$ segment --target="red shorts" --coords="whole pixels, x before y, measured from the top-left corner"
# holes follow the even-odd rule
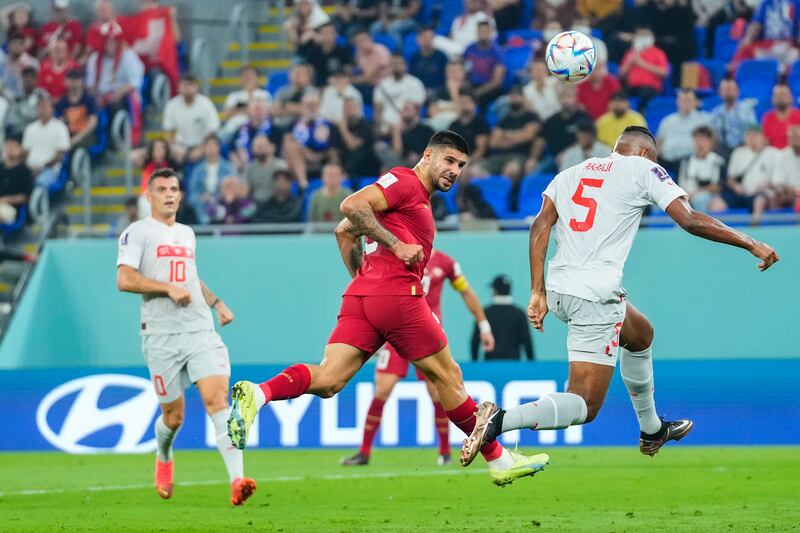
[[[392,374],[404,379],[408,374],[410,361],[401,357],[391,344],[387,343],[377,351],[376,373]],[[424,375],[419,369],[415,367],[417,379],[423,381],[426,379]]]
[[[439,321],[430,309],[424,298],[420,296],[358,296],[344,295],[337,324],[327,343],[341,343],[356,347],[370,354],[375,353],[384,343],[389,342],[394,347],[401,358],[413,361],[422,359],[443,350],[447,344],[447,339]]]

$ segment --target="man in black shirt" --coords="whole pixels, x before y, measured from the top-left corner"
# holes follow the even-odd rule
[[[298,52],[305,62],[312,66],[314,73],[314,84],[319,87],[325,87],[331,74],[342,71],[346,67],[353,65],[353,53],[349,46],[337,44],[338,35],[335,26],[331,21],[318,27],[315,32],[315,38],[299,47]]]
[[[575,88],[570,86],[564,86],[558,98],[563,108],[559,112],[549,118],[544,124],[542,130],[542,136],[538,139],[534,148],[534,160],[538,161],[536,172],[557,172],[556,157],[576,142],[576,135],[579,124],[593,121],[591,117],[579,107]]]
[[[531,154],[531,150],[541,126],[540,120],[537,114],[527,109],[521,87],[515,85],[508,94],[509,111],[499,122],[491,134],[489,141],[491,153],[486,162],[487,170],[495,174],[499,173],[510,159],[517,159],[526,167]]]
[[[492,304],[484,309],[496,342],[494,351],[484,353],[484,360],[520,360],[520,348],[524,348],[526,360],[534,360],[534,354],[528,320],[525,311],[514,305],[511,295],[511,281],[509,277],[501,274],[494,279],[491,285],[493,289]],[[480,344],[480,333],[476,323],[473,333],[471,344],[471,357],[473,361],[478,361],[478,351]]]
[[[430,139],[435,132],[428,126],[421,123],[419,119],[420,107],[415,102],[407,101],[401,111],[401,124],[392,128],[392,151],[395,155],[399,155],[402,161],[400,164],[412,167],[419,161]]]
[[[253,221],[264,223],[283,223],[300,222],[303,208],[302,196],[292,196],[292,182],[295,180],[290,172],[284,170],[280,170],[275,173],[273,178],[274,182],[273,195],[267,202],[259,206]]]
[[[418,32],[416,40],[419,48],[410,58],[409,63],[409,73],[421,80],[425,86],[429,95],[433,95],[440,89],[444,88],[445,84],[445,72],[448,60],[446,55],[434,47],[434,40],[435,34],[433,28],[427,27]]]
[[[15,222],[19,207],[27,204],[28,200],[33,188],[33,176],[25,161],[20,139],[14,136],[10,136],[5,139],[3,150],[3,158],[0,164],[0,224],[9,224]]]
[[[363,117],[360,102],[353,98],[345,98],[344,102],[342,119],[334,124],[331,141],[334,153],[332,159],[340,164],[346,170],[346,174],[351,177],[351,182],[359,177],[376,177],[379,171],[379,164],[373,148],[374,142],[374,131],[373,124]],[[352,183],[355,189],[359,184]]]
[[[451,124],[448,129],[462,136],[466,141],[470,149],[470,164],[478,164],[487,151],[488,147],[490,130],[488,124],[484,118],[477,114],[477,104],[471,91],[462,89],[459,94],[458,103],[458,107],[459,117]]]

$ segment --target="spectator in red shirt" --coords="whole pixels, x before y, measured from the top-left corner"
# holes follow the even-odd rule
[[[79,21],[69,16],[69,0],[52,0],[52,19],[43,25],[40,32],[38,45],[41,54],[49,54],[51,49],[55,44],[58,39],[63,39],[67,42],[70,58],[76,58],[79,56],[83,42],[83,29]]]
[[[788,130],[791,125],[800,125],[800,110],[792,105],[794,100],[790,87],[785,84],[781,83],[776,85],[773,89],[772,98],[773,109],[766,113],[762,119],[762,129],[771,146],[782,149],[788,146]]]
[[[17,3],[9,6],[0,11],[0,15],[2,18],[2,24],[5,30],[7,36],[18,34],[22,35],[24,39],[24,51],[32,56],[36,57],[37,37],[37,31],[33,26],[31,20],[31,7],[23,3]]]
[[[584,108],[590,117],[595,121],[608,111],[612,95],[621,90],[621,85],[618,79],[614,76],[608,73],[606,65],[598,63],[594,73],[590,75],[587,81],[577,86],[577,97],[579,102]]]
[[[631,47],[625,54],[619,69],[620,76],[624,78],[629,94],[640,99],[640,111],[645,108],[648,100],[654,96],[659,95],[663,92],[663,83],[669,72],[669,63],[666,55],[662,50],[655,46],[655,38],[651,29],[645,27],[641,27],[636,30]]]
[[[79,66],[77,62],[70,57],[68,44],[66,40],[62,38],[57,38],[51,48],[50,57],[44,60],[39,71],[38,86],[46,90],[54,100],[60,99],[66,92],[65,78],[68,71]]]
[[[96,21],[90,25],[87,31],[85,45],[81,55],[81,62],[85,63],[91,53],[95,51],[100,52],[104,48],[105,38],[102,30],[113,25],[119,25],[114,10],[113,3],[109,0],[98,0],[95,6]]]

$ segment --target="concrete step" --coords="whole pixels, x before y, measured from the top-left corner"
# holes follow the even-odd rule
[[[118,216],[124,213],[124,206],[120,203],[114,203],[116,204],[102,205],[91,205],[91,211],[92,215],[114,215]],[[85,210],[83,205],[67,205],[65,208],[65,213],[70,216],[84,216]]]
[[[280,42],[268,41],[248,43],[247,48],[249,52],[272,51],[282,50]],[[240,52],[242,49],[242,44],[234,42],[230,44],[228,48],[228,52]]]
[[[125,186],[92,186],[90,191],[92,199],[126,197],[132,194],[137,195],[141,193],[141,186],[135,186],[133,191],[129,191]],[[78,187],[72,191],[73,196],[82,198],[84,192],[82,188]]]
[[[251,59],[249,63],[259,69],[276,70],[283,70],[288,69],[291,64],[291,59],[285,58],[281,58],[277,59],[271,59],[255,60]],[[225,60],[221,64],[222,71],[226,74],[234,71],[238,71],[242,66],[243,64],[239,59]]]

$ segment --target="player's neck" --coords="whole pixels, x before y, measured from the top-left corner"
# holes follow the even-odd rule
[[[425,178],[427,172],[423,171],[419,163],[412,169],[414,171],[418,179],[421,183],[430,197],[434,193],[434,189],[432,185],[427,182],[430,181]]]
[[[151,217],[158,222],[168,226],[173,226],[176,222],[176,217],[177,216],[173,215],[167,218],[161,216],[154,211],[151,213]]]

